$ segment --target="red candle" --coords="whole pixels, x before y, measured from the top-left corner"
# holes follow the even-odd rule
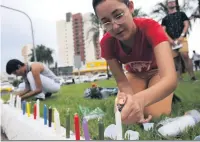
[[[79,121],[79,117],[77,113],[74,115],[74,120],[75,134],[76,140],[80,140],[80,130]]]
[[[34,119],[36,119],[37,111],[37,106],[38,105],[34,104]]]

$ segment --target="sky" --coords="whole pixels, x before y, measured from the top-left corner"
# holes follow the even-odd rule
[[[93,12],[92,4],[92,0],[1,0],[1,5],[2,5],[17,9],[25,12],[31,17],[33,24],[35,43],[36,46],[42,44],[48,47],[53,49],[55,54],[54,55],[56,61],[57,59],[57,51],[58,45],[57,47],[56,32],[56,21],[61,20],[65,20],[65,15],[67,12],[71,12],[74,14],[79,12],[82,13]],[[30,23],[27,17],[20,13],[6,9],[1,7],[0,9],[1,15],[1,41],[0,39],[1,47],[1,60],[0,58],[1,66],[1,72],[5,72],[5,66],[8,60],[13,58],[17,58],[23,60],[21,54],[21,50],[24,45],[32,43],[32,38],[31,34]],[[197,43],[199,38],[200,24],[200,19],[193,25],[193,29],[189,37],[190,55],[193,49],[200,53],[200,47],[198,47],[199,43]],[[137,8],[141,7],[143,12],[149,13],[152,9],[158,2],[162,2],[162,0],[134,0],[135,7]]]

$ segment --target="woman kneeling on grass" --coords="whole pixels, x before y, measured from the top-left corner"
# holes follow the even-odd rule
[[[117,96],[115,103],[119,106],[123,106],[123,109],[119,108],[121,110],[122,122],[125,124],[149,122],[153,117],[158,117],[163,114],[170,114],[171,112],[173,93],[177,85],[177,79],[175,67],[169,42],[164,30],[163,29],[160,24],[151,19],[139,18],[133,18],[132,15],[134,8],[133,2],[126,0],[93,0],[93,7],[95,12],[101,23],[102,28],[107,32],[102,39],[100,43],[101,47],[101,54],[103,58],[105,58],[114,76],[120,91]],[[127,71],[125,75],[120,64],[124,64]]]

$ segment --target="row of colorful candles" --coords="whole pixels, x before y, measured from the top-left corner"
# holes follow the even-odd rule
[[[59,113],[57,113],[57,118],[56,117],[55,113],[52,112],[54,111],[58,111],[54,108],[53,110],[50,106],[48,109],[46,104],[44,104],[43,109],[44,125],[47,125],[47,121],[49,127],[53,127],[51,125],[54,120],[54,125],[55,123],[55,119],[59,120]],[[21,108],[22,110],[23,115],[26,115],[26,113],[29,118],[31,114],[31,104],[30,102],[22,101],[17,97],[17,101],[13,101],[13,103],[16,102],[16,105],[12,104],[18,108]],[[74,115],[74,122],[75,138],[76,140],[80,140],[80,119],[78,114],[76,112]],[[88,121],[84,118],[83,117],[82,126],[84,134],[85,140],[90,140],[90,137],[88,127]],[[70,112],[68,107],[66,114],[66,138],[70,138],[70,127],[71,129],[70,122]],[[40,104],[39,100],[37,100],[33,107],[33,116],[34,120],[38,119],[40,116],[40,111],[39,106],[40,108]],[[104,124],[101,118],[100,117],[98,121],[99,133],[99,140],[104,140]],[[60,123],[60,121],[56,123]],[[12,99],[9,100],[13,100],[13,97]]]

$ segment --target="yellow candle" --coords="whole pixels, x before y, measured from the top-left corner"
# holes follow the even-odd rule
[[[54,122],[54,129],[56,130],[55,115],[55,108],[53,109],[52,118],[52,122]]]
[[[29,103],[27,101],[26,106],[26,112],[28,115],[28,105]]]
[[[28,117],[30,117],[30,103],[28,101],[27,105],[27,109]]]

